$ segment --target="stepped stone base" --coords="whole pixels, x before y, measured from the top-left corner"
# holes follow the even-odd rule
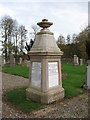
[[[36,90],[33,88],[28,88],[26,89],[26,93],[27,99],[37,102],[44,104],[48,104],[58,100],[64,98],[64,89],[59,87],[56,88],[55,86],[55,89],[52,89],[47,92],[42,92],[38,90]]]

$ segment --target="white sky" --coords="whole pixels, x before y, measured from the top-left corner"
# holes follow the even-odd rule
[[[61,34],[65,36],[68,34],[72,34],[71,35],[74,33],[78,34],[81,30],[82,28],[87,26],[88,22],[88,0],[80,0],[82,1],[76,0],[70,0],[69,2],[57,0],[48,0],[49,2],[45,1],[47,0],[42,0],[43,1],[45,2],[40,2],[41,0],[34,0],[31,2],[29,2],[33,0],[15,0],[17,2],[12,2],[12,0],[0,0],[0,17],[6,14],[9,15],[13,18],[17,20],[19,24],[21,24],[25,25],[27,29],[30,29],[32,24],[35,24],[40,21],[44,18],[46,18],[50,21],[53,22],[53,26],[50,28],[52,32],[54,32],[56,38]],[[59,1],[60,2],[55,2],[55,1]],[[35,2],[36,1],[38,2]]]
[[[78,34],[80,31],[88,25],[88,0],[68,0],[70,1],[64,0],[0,0],[0,18],[6,14],[6,15],[10,15],[12,18],[17,20],[19,24],[21,24],[25,25],[28,30],[30,30],[32,24],[35,24],[40,21],[44,18],[48,19],[49,21],[53,22],[53,26],[50,27],[50,30],[55,33],[54,34],[55,38],[57,39],[60,34],[61,34],[66,37],[68,33],[69,34],[72,35],[74,33]],[[34,2],[31,2],[32,1]]]

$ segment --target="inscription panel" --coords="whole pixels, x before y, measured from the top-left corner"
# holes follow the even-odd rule
[[[59,85],[59,81],[58,72],[58,62],[48,62],[48,75],[49,87],[53,87]]]
[[[31,82],[32,86],[34,86],[38,88],[42,87],[41,86],[41,62],[32,62],[32,81]]]

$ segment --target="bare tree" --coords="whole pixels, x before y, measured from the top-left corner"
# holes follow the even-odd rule
[[[30,32],[30,41],[32,39],[34,42],[37,32],[39,31],[39,27],[36,25],[32,25],[31,28],[32,28],[32,32]]]
[[[67,35],[67,40],[66,38],[67,44],[70,44],[71,40],[71,36],[69,35]]]
[[[65,44],[65,40],[64,36],[61,35],[58,37],[57,44]]]
[[[73,44],[77,43],[77,39],[76,41],[77,37],[77,36],[78,35],[74,34],[72,36],[72,43],[75,43]]]
[[[8,56],[11,51],[12,47],[12,41],[11,43],[12,38],[12,34],[14,25],[13,19],[9,16],[6,16],[2,17],[2,18],[0,22],[0,28],[2,36],[2,41],[1,39],[3,47],[3,51],[5,54],[5,59],[7,63],[8,60]]]
[[[20,52],[24,52],[23,51],[25,47],[24,48],[27,37],[27,31],[25,27],[26,26],[20,25],[18,29],[19,37],[19,42],[20,48]]]

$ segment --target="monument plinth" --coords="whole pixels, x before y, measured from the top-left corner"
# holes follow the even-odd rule
[[[43,19],[42,22],[37,23],[42,29],[37,33],[35,41],[32,48],[31,49],[28,53],[30,56],[30,79],[29,86],[26,90],[26,93],[27,99],[30,99],[34,101],[43,103],[44,104],[48,104],[60,99],[62,99],[64,96],[64,90],[62,86],[61,69],[61,55],[63,55],[63,53],[58,47],[55,40],[54,35],[49,29],[46,28],[50,27],[53,23],[49,22],[48,21],[47,19]]]

